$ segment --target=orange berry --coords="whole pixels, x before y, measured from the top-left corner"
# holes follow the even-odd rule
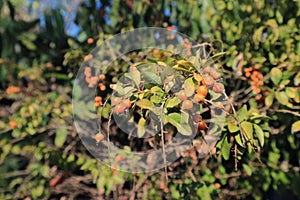
[[[54,65],[50,62],[47,62],[46,65],[47,68],[52,68],[53,66]]]
[[[100,74],[99,79],[100,80],[105,80],[106,76],[104,74]]]
[[[93,44],[94,43],[94,39],[92,38],[88,38],[87,43],[89,44]]]
[[[86,62],[92,59],[94,57],[90,54],[84,57],[84,61]]]
[[[153,52],[154,55],[157,55],[161,52],[157,49],[154,49]]]
[[[94,107],[98,108],[99,107],[100,107],[102,103],[100,102],[95,102],[94,105]]]
[[[98,143],[104,140],[104,135],[101,133],[97,133],[94,138],[96,141]]]
[[[105,91],[106,90],[106,86],[102,83],[99,83],[98,85],[101,91]]]
[[[221,184],[220,183],[216,183],[214,184],[217,189],[221,188]]]
[[[208,74],[212,71],[211,67],[208,66],[203,69],[203,73],[207,73]]]
[[[182,105],[182,109],[187,110],[191,110],[193,107],[193,102],[190,100],[186,100],[184,101],[183,101]]]
[[[202,86],[199,86],[196,92],[204,97],[206,97],[208,93],[208,90],[206,86],[204,85],[200,85]]]
[[[251,72],[252,70],[252,68],[246,68],[245,67],[244,72]]]
[[[120,114],[124,112],[126,107],[122,104],[117,104],[119,105],[116,105],[113,109],[114,112],[118,114]]]
[[[130,100],[129,99],[125,99],[123,100],[122,100],[121,104],[123,104],[126,108],[130,108],[132,104]]]
[[[215,84],[215,80],[210,76],[205,74],[203,77],[202,81],[202,85],[206,85],[209,89],[210,88]]]
[[[96,96],[94,99],[95,102],[98,102],[102,101],[102,97],[100,96]]]
[[[215,85],[214,83],[213,90],[214,92],[218,93],[222,93],[224,90],[224,85],[221,83],[216,83]]]
[[[11,86],[7,88],[6,91],[7,94],[17,93],[20,92],[20,88],[15,86]]]
[[[258,73],[257,76],[258,79],[263,79],[263,74],[262,73]]]
[[[9,124],[10,128],[14,129],[17,128],[17,124],[18,125],[16,121],[9,121]]]
[[[176,95],[181,101],[184,101],[188,99],[187,95],[185,94],[184,90],[179,91]]]
[[[260,86],[264,85],[264,82],[262,81],[258,81],[257,85],[258,84]]]
[[[207,127],[206,123],[202,121],[201,120],[198,124],[199,131],[200,130],[205,130]]]
[[[201,94],[195,94],[193,99],[194,99],[195,102],[199,103],[203,103],[205,99],[205,97]]]
[[[245,75],[246,77],[250,77],[251,75],[251,73],[250,72],[246,72]]]

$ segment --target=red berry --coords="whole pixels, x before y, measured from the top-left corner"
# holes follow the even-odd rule
[[[200,130],[205,130],[207,127],[206,123],[202,121],[201,120],[198,124],[199,131]]]
[[[221,83],[216,83],[215,85],[214,83],[213,90],[214,92],[218,93],[222,93],[224,90],[224,85]]]
[[[204,76],[203,74],[202,85],[205,85],[209,88],[213,87],[214,83],[215,85],[215,80],[209,75],[205,74]]]
[[[199,86],[197,90],[197,94],[199,94],[205,97],[207,96],[208,92],[208,90],[206,86],[202,85],[200,86]]]
[[[205,97],[201,94],[195,94],[194,99],[195,102],[199,103],[203,103],[205,99]]]

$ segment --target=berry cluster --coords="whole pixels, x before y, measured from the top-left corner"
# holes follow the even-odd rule
[[[257,94],[261,93],[260,85],[261,86],[263,86],[263,74],[257,70],[261,69],[260,68],[258,65],[257,65],[247,68],[244,69],[245,75],[246,77],[251,79],[251,83],[250,83],[254,93]]]
[[[132,104],[130,100],[127,98],[123,98],[123,99],[119,97],[114,97],[113,99],[112,97],[112,102],[111,102],[113,109],[112,109],[114,113],[120,114],[124,112],[125,110],[130,108]]]
[[[102,97],[100,96],[96,96],[94,99],[94,106],[97,108],[103,105],[102,101]]]

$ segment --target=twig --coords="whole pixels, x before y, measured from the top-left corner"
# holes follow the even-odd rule
[[[277,112],[286,113],[294,115],[298,117],[300,117],[300,114],[297,112],[292,111],[283,109],[276,110],[272,109],[269,109],[269,111]]]

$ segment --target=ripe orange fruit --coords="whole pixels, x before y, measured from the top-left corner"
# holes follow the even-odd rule
[[[202,75],[197,73],[194,73],[194,78],[197,82],[201,82],[202,80]]]
[[[89,44],[93,44],[94,43],[94,39],[92,38],[88,38],[87,43]]]
[[[95,103],[96,102],[102,101],[102,97],[100,96],[96,96],[94,99]]]
[[[123,100],[122,100],[121,104],[125,106],[126,108],[130,108],[132,104],[130,100],[129,99],[125,99]]]
[[[208,92],[208,90],[206,86],[204,85],[200,85],[202,86],[199,86],[196,92],[198,93],[196,94],[199,94],[205,97],[207,96]]]
[[[205,98],[202,94],[195,94],[194,97],[194,101],[198,103],[203,103]]]
[[[17,128],[17,124],[18,125],[16,121],[9,121],[9,124],[10,128],[14,129]]]
[[[186,100],[184,101],[183,101],[182,105],[182,109],[187,110],[191,110],[193,107],[193,102],[190,100]]]
[[[101,91],[105,91],[106,90],[106,86],[102,83],[99,83],[98,85]]]
[[[221,83],[216,83],[215,85],[214,83],[213,90],[214,92],[218,93],[222,93],[224,90],[224,85]]]
[[[205,85],[209,88],[213,87],[214,83],[215,85],[215,80],[209,75],[205,74],[203,77],[202,81],[202,85]]]
[[[201,120],[198,124],[198,128],[201,130],[205,130],[207,127],[206,123],[202,121]]]
[[[208,66],[203,69],[203,73],[207,73],[208,74],[212,71],[211,67]]]
[[[104,135],[103,134],[99,132],[99,133],[96,134],[94,139],[95,139],[97,143],[98,143],[104,140]]]
[[[116,105],[113,109],[114,112],[118,114],[120,114],[124,112],[126,107],[122,104],[117,104],[119,105]]]
[[[104,74],[100,74],[99,76],[99,80],[105,80],[106,76]]]
[[[15,86],[11,86],[7,88],[6,91],[7,94],[17,93],[20,92],[20,88]]]
[[[217,189],[221,188],[221,184],[220,183],[216,183],[214,184]]]
[[[100,107],[102,103],[98,101],[94,103],[94,107],[98,108],[99,107]]]
[[[187,95],[185,94],[184,90],[179,91],[176,95],[181,101],[184,101],[188,99]]]
[[[116,156],[115,159],[116,162],[119,162],[125,158],[124,156],[119,154],[119,155]]]
[[[153,52],[154,55],[158,55],[160,53],[158,49],[154,49]]]

